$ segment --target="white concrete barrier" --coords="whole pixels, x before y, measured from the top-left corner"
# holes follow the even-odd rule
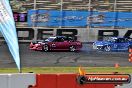
[[[0,88],[28,88],[29,85],[35,85],[36,83],[36,74],[28,73],[17,73],[19,74],[15,73],[17,74],[0,74]]]
[[[56,36],[57,34],[64,35],[68,35],[66,34],[73,36],[77,36],[77,39],[82,42],[93,42],[97,40],[98,40],[98,39],[101,35],[101,33],[105,34],[104,35],[104,36],[111,35],[115,36],[124,37],[124,36],[128,37],[128,36],[132,38],[132,28],[121,29],[105,28],[89,28],[91,29],[87,28],[39,28],[39,27],[34,29],[30,28],[18,28],[19,32],[18,33],[18,37],[20,37],[19,40],[21,42],[31,42],[33,40],[43,40],[43,39],[48,37],[51,36]],[[2,36],[0,32],[0,34],[0,39]],[[1,39],[0,41],[4,41],[4,39]],[[58,30],[63,29],[60,31]],[[103,32],[102,31],[105,31]]]
[[[8,85],[8,75],[6,74],[0,74],[0,88],[9,88]]]

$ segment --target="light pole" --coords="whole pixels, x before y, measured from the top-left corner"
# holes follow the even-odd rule
[[[37,31],[35,27],[36,25],[35,26],[36,22],[36,20],[37,19],[33,18],[34,19],[33,23],[34,35],[35,35],[34,40],[37,41]],[[35,14],[34,12],[35,16],[37,16],[36,13],[37,15],[36,10],[36,0],[34,0],[34,8]]]
[[[90,30],[90,22],[89,18],[91,14],[91,0],[88,1],[90,2],[86,5],[88,5],[88,14],[89,12],[87,19],[87,26]]]
[[[36,15],[36,0],[34,0],[34,8],[33,8],[35,12]],[[33,22],[33,29],[35,26],[35,19]]]
[[[36,10],[36,0],[34,0],[34,10]]]
[[[61,16],[60,21],[60,26],[58,27],[62,28],[62,24],[63,16],[63,0],[61,0],[60,5],[61,6],[60,9],[60,16],[61,14],[60,18]]]
[[[113,26],[114,30],[116,25],[117,25],[118,17],[118,12],[116,11],[117,5],[117,0],[115,0],[114,3],[114,10],[115,16],[114,27]]]
[[[87,19],[87,26],[85,34],[86,32],[86,36],[84,37],[86,37],[85,41],[88,42],[90,39],[90,30],[91,26],[90,28],[91,23],[90,22],[90,18],[89,20],[91,13],[91,0],[87,0],[89,1],[88,6],[88,11],[89,13]]]
[[[116,4],[117,0],[115,0],[114,3],[114,13],[116,11],[117,3]]]
[[[89,5],[88,3],[89,7],[89,12],[91,9],[91,0],[89,0]]]

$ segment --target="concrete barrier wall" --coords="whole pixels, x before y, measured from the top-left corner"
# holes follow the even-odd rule
[[[49,86],[51,88],[56,88],[56,86],[57,84],[61,87],[58,88],[62,88],[62,86],[66,85],[64,86],[66,87],[63,88],[66,88],[70,85],[67,85],[68,83],[72,86],[76,88],[80,88],[80,85],[79,87],[75,87],[75,85],[73,85],[72,84],[73,81],[73,84],[76,84],[74,79],[76,79],[76,75],[74,74],[65,75],[61,74],[57,75],[55,74],[49,74],[39,75],[38,73],[38,77],[37,77],[36,78],[36,74],[30,73],[17,73],[15,74],[0,74],[0,88],[28,88],[29,85],[31,85],[35,86],[30,88],[41,88],[42,86],[46,87],[44,86]],[[128,83],[130,84],[124,84],[121,86],[117,86],[114,88],[132,88],[132,82]],[[59,76],[58,82],[56,83],[56,79],[58,75]],[[91,86],[89,85],[93,86],[91,85],[93,84],[88,84],[87,86]],[[45,84],[48,82],[50,82],[49,84]],[[40,84],[38,85],[36,87],[36,84]],[[38,80],[36,79],[38,78],[39,78],[40,79]],[[84,87],[88,88],[85,86],[82,87],[86,88]],[[40,78],[39,77],[41,77],[42,75],[42,78]],[[39,83],[37,82],[42,81]],[[98,86],[100,84],[96,85]],[[109,83],[108,85],[110,86]],[[107,87],[102,87],[105,88]],[[90,87],[92,88],[94,87]],[[99,87],[95,87],[97,88]],[[132,74],[131,75],[132,77]],[[67,81],[68,80],[70,81]],[[51,85],[52,84],[54,85]]]
[[[111,36],[123,37],[127,37],[132,38],[132,29],[114,29],[106,28],[108,29],[100,28],[92,28],[94,29],[90,29],[89,32],[89,36],[87,37],[89,37],[88,41],[91,42],[98,40],[102,35],[103,38]],[[83,37],[83,36],[82,35],[82,37]]]
[[[0,88],[28,88],[29,85],[35,85],[36,83],[36,75],[35,74],[25,73],[19,73],[21,74],[17,73],[19,74],[0,74]]]
[[[105,28],[89,28],[91,29],[87,28],[34,28],[36,29],[28,28],[17,28],[19,40],[21,42],[31,42],[33,40],[44,40],[42,39],[46,38],[50,36],[63,35],[73,36],[77,36],[77,40],[78,40],[82,42],[93,42],[97,40],[102,36],[103,37],[114,36],[125,37],[123,36],[132,38],[132,28],[126,29],[121,29]],[[0,40],[3,40],[5,39],[2,39],[2,35],[0,33]]]
[[[0,88],[9,88],[8,86],[9,82],[8,84],[8,79],[9,79],[7,74],[1,74],[0,77]]]
[[[77,80],[76,82],[78,74],[37,74],[36,79],[37,83],[36,81],[37,84],[36,85],[31,87],[32,88],[114,88],[115,86],[114,82],[113,84],[107,83],[94,83],[96,84],[91,83],[85,84],[81,84],[77,83]]]

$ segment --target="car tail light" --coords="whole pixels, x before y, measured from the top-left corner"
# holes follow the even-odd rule
[[[36,44],[34,45],[39,46],[41,44]]]
[[[35,44],[31,42],[30,45],[34,45]]]

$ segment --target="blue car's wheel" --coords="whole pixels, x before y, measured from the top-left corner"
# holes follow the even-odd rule
[[[108,51],[107,52],[111,51],[111,46],[108,45],[104,47],[104,51]]]

